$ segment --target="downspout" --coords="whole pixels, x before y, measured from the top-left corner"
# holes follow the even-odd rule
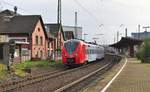
[[[29,33],[29,41],[30,43],[31,55],[30,54],[31,58],[30,56],[31,60],[32,60],[32,35],[33,34]]]
[[[48,39],[46,38],[46,34],[45,37],[45,59],[47,59],[48,55],[48,46],[46,45],[50,45],[48,43]]]

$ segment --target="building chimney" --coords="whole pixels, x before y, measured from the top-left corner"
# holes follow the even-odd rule
[[[17,13],[17,6],[14,6],[14,12],[16,16]]]
[[[128,31],[126,27],[125,32],[125,37],[129,36],[128,35]]]

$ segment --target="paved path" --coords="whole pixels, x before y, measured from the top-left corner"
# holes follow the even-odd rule
[[[115,80],[107,90],[106,92],[150,92],[150,64],[142,64],[138,61],[135,59],[131,58],[127,60],[129,61],[128,62],[126,66],[119,76],[118,76]]]

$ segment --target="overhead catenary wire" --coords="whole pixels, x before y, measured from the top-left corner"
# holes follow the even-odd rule
[[[82,10],[86,12],[89,16],[92,16],[90,17],[94,19],[93,20],[97,22],[98,23],[99,23],[99,19],[90,11],[81,4],[78,0],[74,0],[75,3],[81,8],[82,8]]]
[[[0,11],[1,11],[3,7],[1,1],[0,4]]]
[[[96,0],[98,7],[99,11],[100,10],[103,2],[103,0]]]
[[[99,19],[101,22],[102,24],[103,22],[102,17],[103,9],[102,11],[103,5],[103,0],[96,0],[97,5],[96,9],[97,9],[100,15],[99,14]]]
[[[19,7],[18,6],[6,1],[2,0],[0,2],[0,12],[3,8],[2,4],[6,4],[6,5],[14,7],[17,6],[18,9],[25,13],[30,14],[34,14],[34,13],[24,9]],[[40,15],[43,17],[44,17],[45,20],[48,20],[48,18],[44,16]],[[2,7],[2,8],[1,9],[1,7]]]
[[[5,4],[10,6],[15,7],[16,5],[10,3],[2,0],[1,1],[0,3],[3,4]],[[17,6],[18,9],[24,12],[29,13],[31,14],[32,13],[24,9]]]

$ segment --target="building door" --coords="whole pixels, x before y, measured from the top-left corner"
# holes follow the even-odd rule
[[[0,45],[0,59],[3,59],[3,45]]]

